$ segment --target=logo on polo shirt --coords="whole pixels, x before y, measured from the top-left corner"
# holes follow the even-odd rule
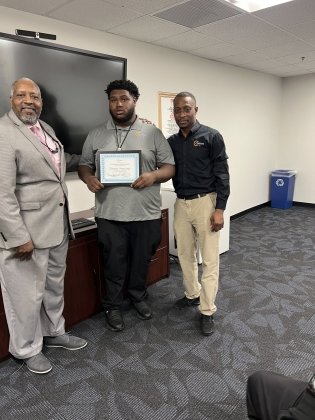
[[[193,146],[196,147],[200,147],[205,145],[205,143],[201,142],[197,141],[199,140],[194,140],[193,142]]]

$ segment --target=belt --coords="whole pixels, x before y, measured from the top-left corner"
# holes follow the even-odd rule
[[[177,195],[177,198],[187,200],[191,200],[203,197],[209,194],[207,193],[201,193],[199,194],[189,195],[187,196]]]

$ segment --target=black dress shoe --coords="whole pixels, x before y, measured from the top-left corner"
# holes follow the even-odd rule
[[[203,335],[208,336],[214,333],[214,323],[212,314],[211,316],[201,314],[200,323],[201,331]]]
[[[175,302],[175,307],[179,309],[183,309],[187,307],[196,306],[200,305],[200,298],[188,299],[186,296],[180,299]]]
[[[108,325],[111,330],[116,332],[121,331],[125,328],[124,322],[122,316],[122,315],[119,309],[109,309],[105,310],[105,317]]]
[[[143,301],[137,302],[133,301],[132,304],[136,310],[137,311],[137,315],[140,319],[145,320],[151,319],[152,317],[152,313],[150,308],[147,304],[147,303]]]

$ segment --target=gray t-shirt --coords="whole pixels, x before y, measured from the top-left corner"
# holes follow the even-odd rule
[[[128,133],[129,127],[117,127],[117,136],[115,126],[111,118],[106,125],[99,126],[88,134],[83,147],[80,165],[85,165],[95,170],[97,166],[96,158],[98,150],[109,151],[116,151],[118,146],[123,142],[122,151],[131,150],[141,150],[141,160],[142,172],[146,172],[155,170],[165,164],[170,164],[174,165],[174,159],[170,146],[160,130],[155,125],[143,123],[137,119]],[[134,189],[129,186],[105,186],[105,188],[95,194],[95,216],[101,218],[117,221],[140,221],[151,220],[160,218],[161,214],[160,184],[153,184],[152,186],[141,189]]]

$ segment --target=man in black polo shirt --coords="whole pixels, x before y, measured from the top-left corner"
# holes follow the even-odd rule
[[[188,92],[181,92],[174,98],[174,119],[181,130],[168,139],[175,158],[176,172],[173,179],[173,183],[177,197],[175,204],[174,223],[174,231],[177,243],[178,255],[183,275],[183,281],[186,295],[174,304],[179,309],[199,305],[201,315],[200,322],[201,332],[205,335],[213,334],[213,315],[216,311],[215,300],[218,288],[219,266],[219,232],[222,228],[224,223],[224,212],[229,194],[229,173],[224,141],[220,133],[216,130],[200,124],[196,119],[197,109],[195,96]],[[203,272],[201,282],[198,282],[197,245],[201,251]]]

